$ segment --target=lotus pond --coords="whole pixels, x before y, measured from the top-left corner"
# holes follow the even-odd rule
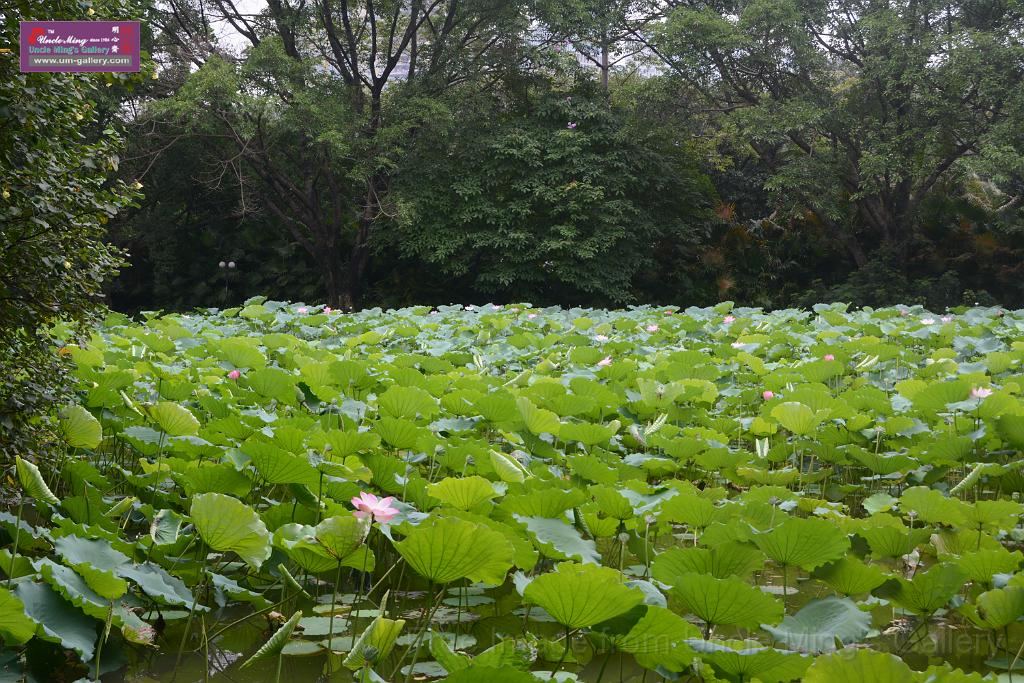
[[[510,306],[419,308],[342,315],[322,308],[253,299],[242,308],[130,319],[112,313],[91,338],[59,348],[73,361],[80,401],[59,409],[60,442],[52,459],[14,462],[6,475],[0,525],[0,680],[67,681],[488,681],[933,681],[1024,680],[1024,542],[1019,495],[1024,489],[1024,312],[961,308],[941,316],[915,307],[850,311],[841,305],[766,313],[725,304],[712,309],[565,310]]]

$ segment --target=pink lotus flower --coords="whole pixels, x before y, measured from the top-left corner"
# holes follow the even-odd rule
[[[605,335],[601,334],[596,334],[598,335],[595,335],[594,339],[599,342],[603,342],[608,341],[609,338]]]
[[[500,305],[492,304],[492,310],[498,311],[496,310],[501,310],[501,306]]]
[[[980,399],[986,398],[994,393],[992,389],[984,387],[976,387],[971,389],[971,397],[975,398]]]
[[[296,311],[300,314],[306,314],[308,311],[307,307],[299,307]]]
[[[762,392],[762,396],[764,400],[769,400],[775,397],[775,395],[773,391],[769,390],[766,390]]]
[[[535,313],[529,313],[527,316],[528,319],[533,319],[537,317],[537,314]]]
[[[236,369],[231,371],[227,374],[228,378],[232,380],[236,380],[240,378],[241,374],[242,373],[238,370]]]
[[[571,121],[567,123],[567,128],[571,130],[572,130],[576,129],[577,125],[577,123]]]
[[[356,518],[365,519],[372,516],[378,522],[386,523],[399,514],[399,510],[390,506],[394,499],[393,497],[387,497],[379,499],[376,495],[364,491],[357,497],[352,497],[351,502],[356,509],[353,514]]]
[[[604,367],[609,366],[612,362],[612,358],[609,356],[605,357],[596,363],[598,367]]]
[[[729,324],[733,323],[736,319],[733,315],[727,315],[723,318],[722,322],[725,324]]]
[[[954,317],[947,315],[941,317],[941,322],[944,323],[948,323],[952,321]]]
[[[899,312],[900,316],[905,316],[909,315],[909,311],[908,311],[905,309],[901,309]]]
[[[935,320],[931,318],[922,318],[920,322],[924,325],[930,325],[934,324]]]
[[[735,341],[731,343],[731,347],[735,349],[740,349],[743,347],[743,343],[738,341]]]
[[[671,310],[667,310],[663,312],[666,315],[672,315],[675,313]]]
[[[658,331],[660,329],[658,325],[656,324],[651,324],[646,327],[646,331],[650,333],[654,333]]]
[[[475,310],[475,306],[471,305],[466,305],[463,309],[467,311],[471,311]]]
[[[830,354],[826,354],[822,357],[824,361],[832,361],[836,360],[834,355],[829,353]]]
[[[333,309],[329,306],[325,306],[323,310],[323,313],[329,315],[332,313]]]

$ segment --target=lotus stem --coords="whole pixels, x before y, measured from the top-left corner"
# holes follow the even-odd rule
[[[339,557],[335,578],[335,580],[332,591],[331,616],[330,614],[328,641],[329,647],[333,644],[333,625],[335,614],[337,596],[341,578],[342,561]],[[353,647],[355,639],[355,617],[353,617]]]
[[[1021,644],[1016,654],[1010,664],[1008,672],[1009,674],[1009,678],[1012,683],[1013,672],[1024,651],[1024,640],[1022,640]]]
[[[111,599],[108,609],[103,631],[99,642],[97,648],[94,680],[101,681],[101,660],[104,644],[109,634],[113,616],[113,611],[114,603]]]
[[[425,620],[418,633],[412,645],[413,659],[409,667],[409,671],[404,680],[407,683],[411,680],[414,668],[418,660],[419,649],[423,635],[428,630],[435,611],[434,588],[433,581],[428,585],[428,602]],[[396,673],[400,671],[401,663],[408,654],[408,649],[399,661]],[[442,595],[444,590],[442,585]]]
[[[555,668],[552,672],[548,680],[554,680],[556,675],[561,669],[568,655],[571,642],[571,634],[569,626],[565,626],[565,646],[562,655]]]
[[[598,673],[595,683],[601,683],[608,663],[613,652],[610,648],[603,661]]]
[[[7,584],[9,588],[12,585],[14,577],[14,570],[20,536],[24,501],[22,496],[19,500],[18,512],[12,549],[11,553],[12,555],[8,575]]]
[[[186,624],[178,650],[175,666],[175,671],[179,668],[184,649],[190,630],[200,595],[205,586],[207,575],[206,571],[207,561],[207,555],[204,551],[200,569],[200,579],[197,583],[195,589],[195,593]]]

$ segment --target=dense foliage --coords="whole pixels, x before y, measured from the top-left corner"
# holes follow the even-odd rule
[[[109,178],[118,168],[121,137],[100,115],[95,101],[105,78],[108,86],[127,79],[110,75],[20,74],[16,53],[0,54],[0,340],[0,455],[11,457],[34,444],[41,418],[65,393],[63,364],[54,354],[50,328],[56,323],[83,324],[99,309],[102,286],[121,262],[119,251],[103,242],[104,225],[131,201],[138,188]],[[77,18],[83,9],[78,2],[58,1],[42,6],[28,0],[18,0],[0,15],[0,45],[14,45],[18,43],[19,20]],[[120,19],[134,13],[130,2],[115,0],[94,3],[94,16]]]
[[[1020,306],[1024,191],[1024,12],[1017,1],[883,3],[786,0],[580,0],[538,3],[313,1],[268,3],[257,17],[213,0],[168,0],[148,13],[162,78],[126,110],[132,160],[123,173],[160,179],[163,190],[115,228],[115,242],[131,251],[136,272],[111,291],[116,305],[127,310],[219,305],[261,293],[348,305],[387,305],[491,299],[597,305],[670,301],[709,304],[726,298],[769,308],[834,299],[881,306],[898,300],[937,308],[978,302]],[[219,39],[223,15],[233,24],[233,43]],[[239,267],[226,277],[217,264],[233,259]],[[579,246],[579,259],[567,255],[570,240]]]
[[[261,679],[512,681],[625,679],[647,675],[710,681],[980,681],[1017,666],[1024,604],[1019,493],[1024,492],[1021,313],[992,308],[960,309],[943,317],[918,308],[847,311],[842,305],[764,312],[748,308],[595,310],[498,306],[369,310],[353,315],[260,299],[220,312],[155,316],[140,324],[114,313],[89,341],[64,347],[74,364],[78,399],[61,413],[62,453],[37,465],[19,458],[15,472],[23,505],[0,516],[0,634],[5,672],[30,671],[36,680],[71,680],[129,666],[133,675]]]

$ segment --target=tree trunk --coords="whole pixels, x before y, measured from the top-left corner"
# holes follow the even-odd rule
[[[609,86],[610,56],[607,35],[602,36],[601,57],[601,81],[604,91],[607,93]]]

